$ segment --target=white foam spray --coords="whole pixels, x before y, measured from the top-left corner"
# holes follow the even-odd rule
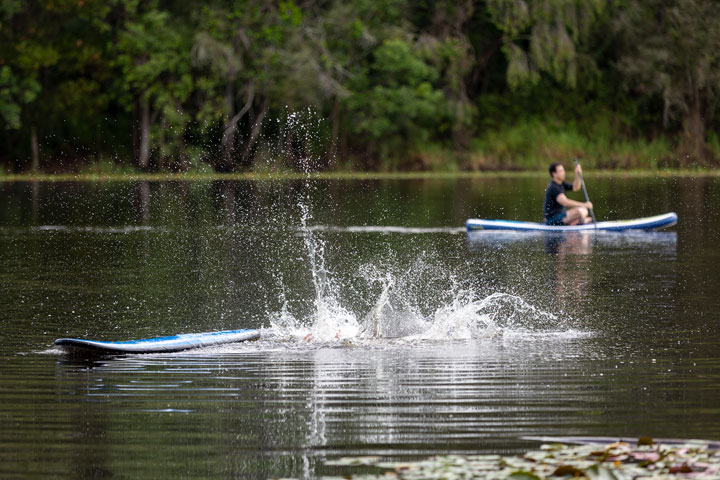
[[[482,293],[470,283],[458,278],[438,261],[424,252],[405,270],[398,272],[392,255],[359,267],[357,279],[363,280],[376,297],[374,303],[364,298],[363,305],[372,305],[365,311],[352,311],[346,298],[354,291],[351,285],[344,285],[334,277],[326,264],[326,244],[320,236],[325,232],[344,231],[353,232],[353,228],[340,229],[330,226],[310,225],[312,184],[308,177],[305,198],[299,202],[301,226],[298,233],[302,237],[314,294],[311,311],[302,315],[293,312],[281,278],[280,310],[269,314],[271,327],[264,336],[308,342],[420,342],[479,339],[504,335],[578,334],[555,315],[537,309],[519,296],[501,292]],[[287,138],[304,138],[304,145],[313,145],[312,130],[304,123],[317,117],[310,110],[302,115],[288,113],[285,129]],[[310,148],[305,148],[296,159],[305,173],[309,174],[318,163]],[[383,233],[439,233],[436,228],[421,232],[405,229],[399,232],[383,227],[365,227],[361,231],[379,231]],[[457,229],[442,229],[442,233],[458,233]]]
[[[419,256],[415,262],[402,272],[393,271],[394,262],[392,258],[380,259],[359,268],[357,278],[362,279],[376,296],[371,308],[363,312],[352,311],[343,300],[343,294],[351,290],[350,286],[338,283],[326,265],[326,244],[309,225],[310,211],[306,204],[301,204],[301,232],[314,293],[313,305],[310,314],[301,319],[292,313],[284,288],[280,300],[282,306],[279,312],[271,314],[271,335],[310,342],[418,342],[480,339],[506,335],[573,335],[582,333],[571,328],[555,315],[538,309],[519,296],[501,292],[483,295],[425,254]],[[440,279],[432,285],[428,285],[430,279]]]

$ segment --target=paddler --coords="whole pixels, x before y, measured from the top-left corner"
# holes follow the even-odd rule
[[[589,216],[589,212],[593,207],[592,202],[581,202],[569,199],[565,193],[568,190],[577,191],[581,189],[581,175],[582,171],[579,164],[576,164],[574,182],[572,184],[565,182],[566,174],[563,165],[559,163],[552,163],[549,167],[549,172],[552,179],[546,189],[543,210],[546,225],[573,225],[589,223],[593,220]]]

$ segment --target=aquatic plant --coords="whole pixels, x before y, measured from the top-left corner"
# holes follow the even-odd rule
[[[537,480],[557,478],[630,480],[640,478],[665,479],[682,478],[705,479],[720,479],[720,447],[717,443],[695,440],[678,443],[654,443],[651,439],[641,438],[635,445],[624,441],[609,443],[591,443],[579,445],[570,445],[559,443],[543,444],[539,450],[530,451],[521,456],[479,455],[459,455],[437,456],[414,462],[387,462],[378,457],[343,458],[326,462],[327,466],[382,469],[382,473],[348,475],[343,478],[364,479],[396,478],[401,479],[490,479]]]

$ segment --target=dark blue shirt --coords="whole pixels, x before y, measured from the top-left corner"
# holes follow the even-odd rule
[[[566,190],[572,191],[572,184],[565,182],[558,184],[553,181],[551,181],[546,189],[543,210],[543,215],[546,220],[564,211],[564,207],[557,202],[557,197],[561,194],[565,194]]]

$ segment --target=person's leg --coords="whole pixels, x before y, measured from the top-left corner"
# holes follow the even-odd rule
[[[582,216],[578,223],[583,224],[591,223],[592,219],[589,214],[589,210],[586,208],[582,207],[579,209],[581,212]]]
[[[563,220],[564,225],[572,225],[583,224],[587,222],[585,220],[588,215],[588,210],[583,207],[578,207],[567,210],[567,214]]]
[[[547,225],[560,226],[565,225],[564,220],[566,213],[567,212],[563,211],[545,220]]]

